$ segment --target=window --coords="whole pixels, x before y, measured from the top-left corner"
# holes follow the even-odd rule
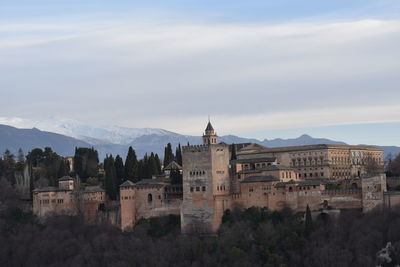
[[[200,187],[196,187],[196,192],[199,192],[200,191]]]
[[[202,191],[205,192],[206,191],[206,187],[204,186],[202,186]]]
[[[148,194],[148,201],[149,203],[152,202],[152,194]]]
[[[253,187],[250,187],[249,190],[249,192],[253,192],[254,191]]]
[[[194,190],[194,188],[192,187],[190,187],[190,192],[193,192]]]

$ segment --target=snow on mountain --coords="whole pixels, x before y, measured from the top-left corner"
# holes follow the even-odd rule
[[[105,127],[88,125],[82,123],[75,120],[62,118],[52,117],[40,120],[34,120],[15,117],[10,118],[4,117],[0,117],[0,124],[8,125],[19,128],[36,128],[42,130],[70,136],[87,142],[94,145],[105,144],[118,144],[125,145],[131,143],[137,138],[146,135],[168,135],[172,133],[163,129],[145,128],[128,128],[116,126],[103,126]]]

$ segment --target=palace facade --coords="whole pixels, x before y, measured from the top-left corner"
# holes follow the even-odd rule
[[[335,209],[358,209],[367,211],[383,203],[386,189],[386,178],[383,174],[383,151],[370,146],[330,145],[325,144],[276,148],[269,148],[256,144],[241,144],[231,145],[217,142],[217,136],[210,122],[209,122],[203,135],[203,145],[187,146],[182,148],[182,170],[183,180],[182,187],[171,185],[168,179],[152,179],[137,183],[127,182],[121,185],[120,191],[121,217],[121,227],[125,230],[132,228],[140,218],[147,218],[170,214],[180,214],[183,234],[193,231],[202,232],[215,232],[220,225],[224,212],[229,209],[241,209],[253,206],[265,207],[271,210],[277,210],[288,207],[298,211],[305,211],[307,204],[312,210]]]

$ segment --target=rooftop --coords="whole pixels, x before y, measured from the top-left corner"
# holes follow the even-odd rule
[[[182,170],[182,166],[180,166],[177,162],[173,161],[167,165],[164,169],[165,170],[170,170],[175,169]]]
[[[308,150],[331,149],[341,149],[358,150],[381,151],[383,150],[374,146],[362,145],[351,145],[329,144],[322,144],[308,145],[296,146],[278,147],[270,148],[255,144],[250,145],[245,147],[241,149],[238,153],[240,155],[269,153],[272,152],[292,152]]]
[[[57,181],[64,181],[75,180],[75,179],[69,176],[64,176]]]
[[[73,191],[69,189],[61,189],[57,187],[54,187],[50,186],[52,187],[48,187],[38,188],[34,189],[33,192],[54,192],[69,191]]]
[[[271,163],[276,161],[276,158],[274,157],[265,157],[261,158],[257,158],[245,159],[241,159],[233,160],[232,163],[256,163],[267,162]]]
[[[214,131],[214,129],[210,121],[209,121],[205,130],[206,132],[209,131]]]
[[[279,181],[279,179],[273,176],[251,176],[246,178],[242,181],[240,182],[244,183],[263,182],[268,182]]]

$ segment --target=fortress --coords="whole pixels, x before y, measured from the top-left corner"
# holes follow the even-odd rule
[[[183,147],[183,163],[182,168],[183,182],[182,187],[170,184],[168,179],[151,179],[141,181],[135,184],[129,181],[122,184],[120,188],[121,228],[127,230],[133,227],[139,219],[174,214],[180,215],[182,232],[214,232],[219,228],[224,212],[229,209],[244,209],[252,206],[265,207],[271,210],[278,210],[288,206],[297,211],[305,211],[307,205],[314,211],[326,209],[356,209],[368,211],[377,206],[385,203],[386,178],[383,172],[383,151],[370,146],[332,145],[314,145],[274,148],[269,148],[256,144],[226,144],[217,142],[217,135],[209,121],[203,136],[203,145],[189,146]]]

